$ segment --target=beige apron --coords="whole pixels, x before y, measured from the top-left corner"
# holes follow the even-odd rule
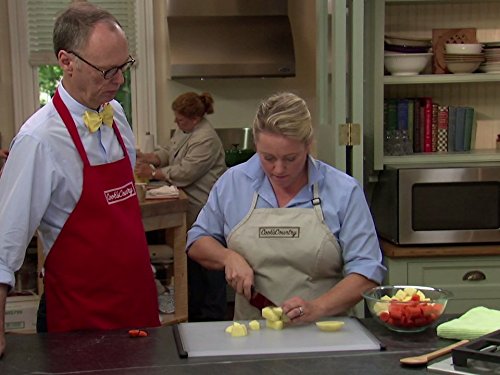
[[[258,196],[256,192],[249,212],[243,219],[230,233],[227,240],[228,248],[233,249],[244,257],[254,271],[254,283],[256,290],[278,305],[296,295],[308,301],[328,292],[342,277],[343,266],[340,245],[325,223],[318,195],[318,189],[315,183],[313,190],[313,208],[255,208]],[[236,294],[234,320],[261,319],[261,312],[250,304],[243,295]]]

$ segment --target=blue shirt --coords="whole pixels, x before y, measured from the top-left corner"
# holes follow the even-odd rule
[[[382,255],[372,217],[362,189],[356,179],[310,156],[308,163],[308,183],[285,207],[312,208],[313,184],[318,184],[321,207],[325,218],[325,222],[337,239],[341,247],[345,274],[358,273],[378,283],[382,283],[386,269],[382,263]],[[212,236],[225,246],[229,233],[247,214],[250,210],[254,192],[259,194],[255,208],[275,208],[279,207],[271,185],[261,166],[258,153],[246,162],[230,168],[216,183],[211,191],[207,203],[200,213],[195,223],[188,233],[187,248],[196,240],[204,236]]]
[[[66,221],[73,210],[82,193],[83,164],[69,133],[51,101],[30,117],[23,125],[11,144],[9,156],[0,180],[0,282],[14,287],[14,272],[22,266],[26,249],[37,228],[44,247],[44,254],[47,255]],[[96,133],[90,133],[83,122],[84,111],[91,110],[74,100],[60,84],[59,91],[61,98],[71,113],[91,165],[97,165],[112,162],[123,158],[123,152],[112,128],[103,125]],[[125,143],[132,167],[135,163],[135,140],[123,110],[117,101],[111,101],[114,111],[114,119]]]

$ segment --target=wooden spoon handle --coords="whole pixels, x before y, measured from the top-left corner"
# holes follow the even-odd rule
[[[437,350],[426,354],[426,356],[428,360],[429,361],[445,354],[446,354],[450,353],[453,349],[469,342],[469,340],[462,340],[460,341],[455,343]]]

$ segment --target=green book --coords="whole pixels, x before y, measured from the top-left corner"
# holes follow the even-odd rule
[[[464,145],[463,147],[464,151],[469,151],[471,150],[472,136],[474,125],[475,116],[475,112],[474,108],[470,107],[465,107],[465,114],[464,135]]]
[[[397,104],[398,100],[396,99],[388,99],[387,102],[387,126],[386,131],[391,130],[396,130],[398,125],[398,115]]]

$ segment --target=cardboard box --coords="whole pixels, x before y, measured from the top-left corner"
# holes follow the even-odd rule
[[[39,295],[33,295],[31,296],[17,296],[7,297],[5,317],[5,328],[6,332],[19,333],[36,333],[36,327],[37,313],[39,302]]]

